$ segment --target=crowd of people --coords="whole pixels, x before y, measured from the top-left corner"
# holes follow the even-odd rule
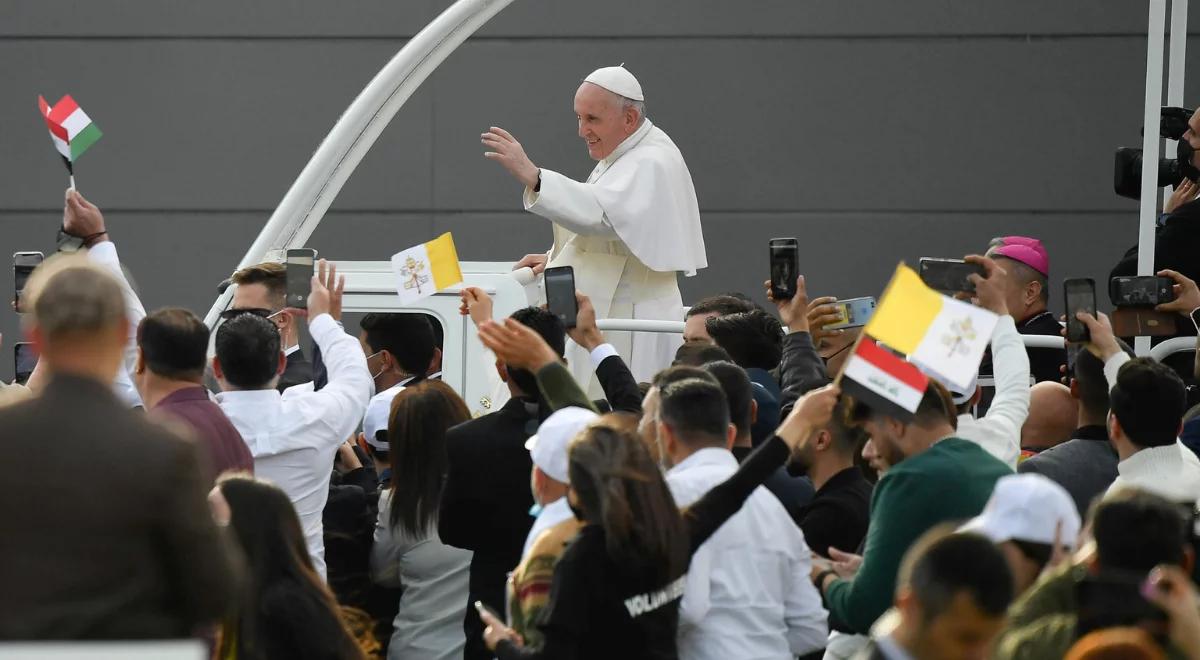
[[[674,363],[642,383],[597,325],[595,308],[581,293],[573,328],[544,308],[529,307],[498,319],[484,290],[464,287],[461,314],[470,318],[511,396],[501,408],[473,419],[460,393],[441,380],[441,327],[423,313],[369,313],[352,335],[342,322],[343,278],[320,261],[305,310],[285,306],[286,270],[267,262],[234,273],[235,294],[214,331],[185,308],[146,311],[126,277],[99,208],[68,190],[63,231],[87,240],[79,252],[55,255],[34,272],[18,305],[40,357],[28,383],[0,388],[0,458],[10,468],[0,484],[4,597],[0,598],[0,640],[200,639],[218,659],[333,658],[685,658],[1200,658],[1195,512],[1200,490],[1200,446],[1179,439],[1198,411],[1189,409],[1189,374],[1132,353],[1104,315],[1079,314],[1091,338],[1067,349],[1025,349],[1021,335],[1058,334],[1063,326],[1049,313],[1050,256],[1038,240],[1012,236],[981,243],[971,302],[1000,316],[978,382],[964,389],[934,374],[911,417],[842,394],[837,375],[862,329],[837,329],[836,299],[811,296],[802,275],[790,300],[767,296],[771,310],[736,292],[710,296],[690,308]],[[1177,298],[1162,309],[1188,316],[1200,306],[1200,287],[1180,271],[1162,271],[1176,282]],[[594,400],[563,359],[571,345],[586,355],[604,398]],[[303,324],[314,347],[300,348]]]

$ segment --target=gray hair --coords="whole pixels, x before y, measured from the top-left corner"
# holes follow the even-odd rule
[[[615,95],[619,100],[622,113],[631,108],[635,110],[638,114],[638,125],[640,126],[646,117],[645,102],[635,100],[619,95]]]
[[[30,312],[26,322],[37,326],[47,338],[80,332],[94,332],[114,327],[126,318],[124,299],[121,286],[111,274],[82,258],[57,259],[55,264],[48,260],[31,278],[27,289],[33,289],[33,295],[26,299]]]

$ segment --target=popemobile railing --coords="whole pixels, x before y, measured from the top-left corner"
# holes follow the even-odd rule
[[[629,331],[667,333],[683,333],[685,322],[675,321],[633,319],[603,319],[598,321],[599,329],[607,331]],[[1190,337],[1176,337],[1160,343],[1151,349],[1149,356],[1160,362],[1168,356],[1178,352],[1195,351],[1197,339]],[[1029,335],[1023,335],[1022,340],[1026,348],[1064,348],[1066,342],[1062,337]]]

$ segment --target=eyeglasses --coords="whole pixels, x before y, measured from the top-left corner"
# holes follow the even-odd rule
[[[222,311],[219,315],[221,319],[226,321],[245,314],[252,314],[269,320],[282,313],[283,309],[272,313],[270,309],[261,308],[231,308]]]

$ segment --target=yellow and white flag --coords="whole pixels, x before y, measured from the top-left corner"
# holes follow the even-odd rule
[[[996,314],[965,302],[945,296],[928,287],[912,269],[900,264],[882,296],[873,316],[864,329],[864,333],[895,350],[905,354],[910,360],[921,364],[956,386],[968,388],[975,379],[982,356],[990,341],[998,318]]]
[[[462,273],[451,233],[445,233],[432,241],[404,250],[392,256],[391,261],[393,271],[396,277],[398,295],[404,305],[412,304],[439,291],[463,281]]]

